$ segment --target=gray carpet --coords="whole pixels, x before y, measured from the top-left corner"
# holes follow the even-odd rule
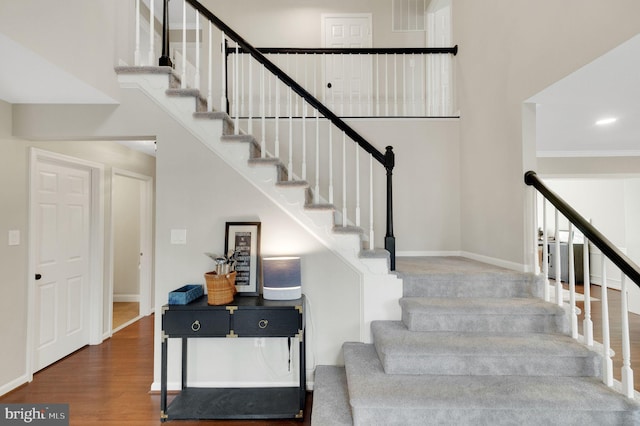
[[[397,258],[398,274],[404,281],[404,296],[399,302],[402,308],[402,321],[373,321],[372,326],[374,344],[348,343],[343,344],[346,382],[341,378],[342,368],[321,366],[317,368],[312,421],[314,425],[344,425],[346,416],[357,425],[640,425],[640,404],[615,392],[601,383],[601,356],[568,337],[567,310],[541,300],[544,279],[514,272],[462,258]]]

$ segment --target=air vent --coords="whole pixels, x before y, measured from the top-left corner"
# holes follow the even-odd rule
[[[393,31],[401,31],[405,32],[410,31],[425,31],[425,11],[428,0],[392,0]]]

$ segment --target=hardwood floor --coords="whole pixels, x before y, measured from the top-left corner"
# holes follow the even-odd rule
[[[36,374],[33,382],[23,386],[0,398],[0,403],[68,403],[70,407],[70,424],[79,426],[92,425],[129,425],[133,426],[160,425],[159,394],[150,394],[149,389],[153,379],[153,315],[142,319],[114,334],[112,338],[97,346],[88,346]],[[621,356],[619,291],[609,290],[612,349],[617,353],[614,359],[614,377],[620,379]],[[181,426],[208,424],[237,426],[262,425],[310,425],[312,394],[308,394],[304,421],[285,420],[273,421],[177,421],[166,424]],[[631,342],[632,366],[634,372],[636,390],[640,390],[640,315],[629,314]],[[599,300],[592,303],[592,319],[594,323],[594,337],[601,342],[601,309]],[[592,285],[592,296],[600,299],[600,287]],[[577,304],[584,311],[582,301]],[[582,331],[582,317],[578,326]],[[582,293],[582,286],[577,286],[578,291]]]
[[[113,319],[112,323],[114,331],[115,330],[130,321],[138,317],[139,313],[139,302],[113,302]]]
[[[87,426],[95,425],[118,426],[124,425],[133,426],[160,425],[160,395],[148,392],[153,379],[153,316],[145,317],[114,334],[112,338],[97,346],[87,346],[36,374],[33,381],[0,398],[0,403],[68,403],[70,412],[70,425]],[[310,425],[311,394],[308,395],[304,421],[287,420],[269,421],[180,421],[164,423],[168,425],[187,426],[206,424],[242,426],[279,425]]]

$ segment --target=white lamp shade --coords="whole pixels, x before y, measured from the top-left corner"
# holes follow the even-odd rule
[[[263,270],[263,295],[264,299],[273,300],[291,300],[301,298],[301,266],[300,257],[265,257],[262,262]]]

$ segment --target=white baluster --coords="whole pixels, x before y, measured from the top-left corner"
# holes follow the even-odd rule
[[[315,133],[315,180],[314,197],[314,201],[316,204],[319,203],[320,194],[320,150],[319,121],[319,113],[317,109],[315,112],[315,124],[316,122]]]
[[[397,86],[398,84],[397,63],[397,54],[394,53],[393,58],[393,70],[394,82],[393,86],[394,96],[394,116],[398,116],[398,90]]]
[[[253,57],[249,54],[248,61],[248,72],[249,90],[248,88],[249,96],[249,104],[248,119],[247,132],[249,135],[253,135],[253,112],[254,114],[253,107],[253,78],[252,71]]]
[[[358,91],[358,115],[363,115],[362,109],[363,107],[362,96],[362,92],[361,87]],[[360,61],[360,68],[358,69],[363,70],[364,68],[364,61],[365,55],[358,55],[358,57]]]
[[[402,53],[402,69],[403,67],[402,76],[402,107],[403,105],[402,113],[407,116],[407,87],[406,82],[407,78],[406,67],[406,55]]]
[[[226,40],[224,30],[221,33],[221,49],[222,53],[221,58],[221,103],[220,107],[222,112],[227,112],[227,99],[226,94],[227,82],[226,63],[227,57],[226,44]]]
[[[233,93],[232,97],[233,101],[233,108],[235,121],[234,124],[234,132],[236,135],[240,135],[239,116],[239,77],[239,46],[237,42],[235,44],[234,66],[233,85]]]
[[[376,81],[374,93],[375,105],[375,115],[378,116],[380,115],[380,75],[379,54],[375,54],[375,59]]]
[[[213,111],[213,75],[213,56],[212,41],[213,25],[209,20],[208,29],[208,77],[207,75],[208,82],[207,105],[207,111]]]
[[[195,25],[195,65],[194,88],[199,90],[200,88],[200,28],[200,22],[199,13],[195,10],[195,20],[196,18]]]
[[[369,249],[374,250],[375,243],[374,242],[374,203],[373,196],[374,198],[373,183],[373,155],[370,154],[369,157],[369,212]]]
[[[610,352],[610,333],[609,320],[608,297],[607,277],[606,268],[606,257],[603,253],[602,258],[602,277],[601,292],[602,327],[603,343],[603,368],[602,372],[603,376],[602,379],[605,384],[610,387],[613,385],[613,365]]]
[[[544,295],[545,301],[550,302],[550,285],[548,277],[549,277],[549,250],[548,243],[547,220],[547,204],[546,199],[543,198],[542,203],[543,201],[543,248],[542,261],[544,280]]]
[[[140,63],[140,27],[141,23],[140,16],[140,0],[136,0],[135,5],[135,40],[134,61],[134,65],[139,67]],[[151,34],[154,32],[150,30]],[[151,28],[151,21],[150,26]]]
[[[426,103],[427,102],[426,97],[426,67],[425,58],[422,56],[420,56],[421,75],[419,79],[420,83],[420,114],[425,115],[427,110]]]
[[[329,130],[329,203],[332,204],[334,203],[334,197],[333,166],[333,145],[332,141],[333,127],[330,121],[328,123],[329,127],[328,132]]]
[[[240,102],[239,115],[244,116],[246,111],[245,98],[245,76],[244,65],[245,61],[244,59],[244,55],[240,55],[238,59],[240,64],[239,65],[239,70],[240,70],[239,74],[240,96]]]
[[[534,189],[532,192],[532,208],[534,225],[533,228],[532,241],[533,245],[532,249],[533,257],[533,273],[536,275],[540,275],[542,266],[540,264],[539,256],[540,256],[538,252],[541,247],[539,244],[539,239],[537,230],[539,229],[539,221],[537,216],[538,206],[538,194]]]
[[[415,105],[416,107],[416,93],[417,91],[415,85],[415,70],[416,68],[415,55],[411,55],[410,61],[411,77],[411,92],[412,96],[411,107],[411,114],[415,116],[416,114]]]
[[[280,142],[279,140],[280,118],[280,87],[279,80],[276,78],[274,82],[275,86],[275,143],[275,149],[274,154],[276,158],[279,158],[279,146]]]
[[[554,265],[556,274],[555,273],[556,285],[556,302],[559,306],[563,306],[563,296],[562,298],[563,291],[561,279],[561,258],[560,247],[559,224],[559,213],[557,209],[555,211],[555,255],[553,258]]]
[[[269,117],[273,117],[272,108],[273,104],[272,87],[272,75],[269,73],[267,76],[267,81],[268,85],[267,92],[268,115]]]
[[[360,197],[361,199],[360,192],[360,161],[359,159],[360,155],[360,151],[359,147],[355,147],[355,161],[356,165],[355,169],[356,177],[356,212],[355,210],[356,218],[356,226],[360,227],[361,223],[361,210]]]
[[[569,221],[569,241],[568,241],[569,273],[570,311],[570,319],[572,338],[577,339],[578,337],[578,323],[576,311],[575,290],[575,262],[574,257],[573,234],[573,224]]]
[[[289,145],[288,150],[289,150],[288,173],[288,179],[289,181],[293,180],[293,112],[291,107],[292,103],[292,99],[293,89],[289,88],[289,110]]]
[[[261,157],[266,159],[266,122],[265,89],[265,67],[261,65],[260,88],[261,116]]]
[[[345,89],[348,90],[349,113],[352,117],[353,115],[353,98],[352,81],[351,79],[347,80],[345,79],[344,78],[343,83],[345,85]],[[349,62],[349,66],[351,70],[354,70],[353,57],[353,55],[345,55],[347,59]],[[344,72],[344,67],[343,69],[343,74]]]
[[[585,342],[588,346],[593,346],[593,323],[591,319],[591,307],[590,284],[590,270],[589,247],[589,241],[585,236],[583,247],[583,271],[584,279],[583,277],[584,285],[584,310],[583,331]]]
[[[186,77],[186,55],[187,57],[186,50],[186,0],[183,0],[182,17],[182,59],[181,64],[182,68],[181,73],[181,88],[187,88]]]
[[[155,61],[154,60],[155,55],[154,54],[155,46],[154,48],[155,38],[155,20],[154,5],[155,1],[151,0],[149,6],[149,44],[148,61],[148,65],[153,65]],[[169,55],[169,52],[166,53]]]
[[[347,182],[346,176],[347,171],[346,160],[346,136],[343,131],[342,146],[342,162],[343,168],[342,172],[343,176],[342,188],[343,196],[343,214],[342,221],[343,227],[347,227],[347,193],[346,195],[347,186],[346,182]]]
[[[306,180],[307,176],[307,172],[306,147],[306,113],[307,111],[306,102],[303,98],[302,101],[302,148],[302,180]]]
[[[622,273],[621,288],[621,314],[622,348],[623,365],[621,369],[622,387],[622,393],[626,395],[629,399],[634,397],[634,380],[633,371],[631,368],[630,337],[629,332],[628,307],[627,277]]]
[[[388,63],[388,59],[389,55],[385,53],[385,74],[384,72],[385,80],[385,115],[389,117],[389,78]]]

